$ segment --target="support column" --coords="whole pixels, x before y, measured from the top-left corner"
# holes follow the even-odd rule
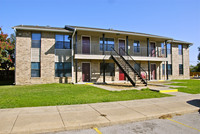
[[[128,36],[126,36],[126,51],[129,55],[128,48]]]
[[[147,57],[149,57],[149,38],[147,38]]]
[[[148,61],[148,78],[150,82],[150,61]]]
[[[165,69],[165,73],[164,78],[166,81],[166,60],[164,63],[165,67],[164,65]]]
[[[103,59],[103,83],[105,83],[105,59]],[[102,46],[103,50],[102,52],[104,56],[105,54],[104,48],[105,42],[105,34],[103,34],[103,39],[102,37],[103,41],[103,48]]]
[[[168,81],[168,61],[166,61],[166,77]],[[167,48],[167,40],[165,40],[165,44],[166,52],[166,59],[168,57]]]
[[[77,78],[78,80],[77,76],[78,78],[77,73],[77,69],[78,71],[77,64],[77,59],[75,59],[75,70],[76,68],[75,73],[75,83],[77,83]],[[77,54],[77,31],[75,34],[75,54]]]

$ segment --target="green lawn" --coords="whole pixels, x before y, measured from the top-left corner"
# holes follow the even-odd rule
[[[192,80],[171,80],[174,82],[184,82],[182,83],[174,83],[169,85],[182,86],[188,86],[186,87],[179,87],[175,89],[178,89],[178,91],[188,93],[195,94],[199,94],[200,92],[200,80],[194,80],[190,79]]]
[[[147,89],[145,89],[141,91],[136,90],[118,91],[109,91],[98,88],[88,85],[84,85],[62,84],[44,84],[43,85],[39,85],[17,86],[0,86],[0,108],[5,108],[24,107],[45,106],[61,105],[80,104],[92,103],[101,102],[122,101],[127,100],[141,99],[148,98],[157,98],[161,97],[170,96],[170,95],[158,93],[159,92],[154,92]]]

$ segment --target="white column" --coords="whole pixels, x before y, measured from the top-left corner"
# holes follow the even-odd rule
[[[165,66],[165,74],[164,78],[166,81],[166,61],[164,62]]]

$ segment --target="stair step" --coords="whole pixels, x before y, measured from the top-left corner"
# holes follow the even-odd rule
[[[138,87],[138,85],[146,86],[145,82],[146,83],[144,79],[139,76],[140,74],[137,73],[130,63],[128,63],[125,61],[124,60],[121,56],[117,55],[113,56],[114,55],[111,55],[113,59],[117,64],[121,69],[122,67],[123,72],[125,72],[126,78],[127,76],[130,82],[131,82],[134,87],[136,83]]]

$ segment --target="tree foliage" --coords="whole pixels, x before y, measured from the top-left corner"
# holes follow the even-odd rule
[[[190,71],[193,72],[200,72],[200,47],[198,47],[198,51],[199,51],[198,57],[197,57],[199,61],[197,65],[195,66],[190,66]]]
[[[2,29],[0,27],[0,68],[7,70],[8,70],[12,67],[14,67],[14,57],[15,41],[15,37],[13,33],[9,39],[8,36],[8,35],[3,33]]]
[[[200,62],[200,47],[197,49],[199,50],[198,59]]]

